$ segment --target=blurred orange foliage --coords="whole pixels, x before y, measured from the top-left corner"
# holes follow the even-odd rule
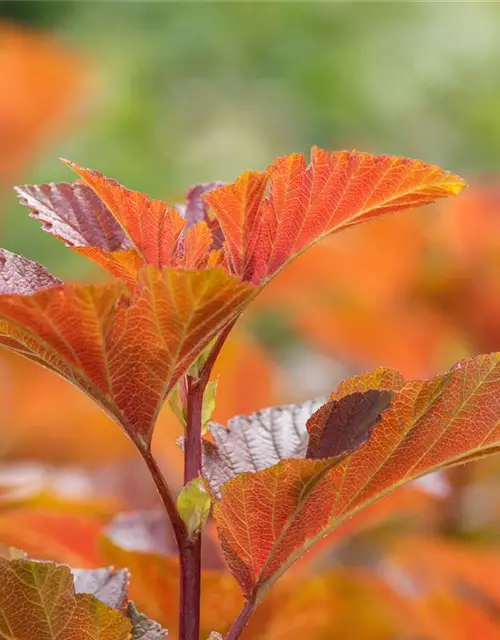
[[[6,187],[33,157],[39,149],[61,125],[63,121],[81,98],[85,90],[85,67],[82,60],[68,48],[55,40],[53,36],[25,29],[6,21],[0,22],[0,187]]]

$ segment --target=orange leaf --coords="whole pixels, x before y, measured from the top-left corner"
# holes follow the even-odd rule
[[[492,546],[459,543],[447,539],[443,540],[436,537],[409,536],[396,542],[390,550],[390,556],[402,567],[416,577],[419,582],[423,581],[435,588],[445,588],[447,592],[475,599],[479,599],[485,604],[489,602],[497,607],[500,603],[500,588],[497,577],[500,570],[500,555],[496,546]],[[463,585],[467,585],[467,590],[463,590]]]
[[[300,581],[293,593],[282,601],[270,621],[266,636],[270,640],[288,640],[292,638],[306,638],[310,640],[342,640],[349,637],[358,640],[391,640],[395,638],[424,637],[428,640],[428,636],[422,636],[423,627],[419,623],[414,606],[404,593],[388,586],[381,578],[350,568],[327,573]]]
[[[158,200],[151,200],[144,194],[130,190],[97,172],[80,168],[72,163],[67,163],[84,178],[88,184],[51,183],[34,186],[27,185],[15,188],[22,204],[32,210],[31,217],[43,222],[43,230],[57,237],[74,250],[95,262],[115,276],[124,278],[133,285],[142,266],[200,268],[219,264],[220,257],[211,253],[213,242],[212,232],[205,220],[188,226],[188,221],[175,209]]]
[[[248,267],[248,257],[255,250],[260,222],[258,216],[259,210],[268,178],[265,173],[255,172],[244,172],[235,183],[211,191],[205,195],[206,201],[214,208],[221,228],[224,234],[227,246],[227,254],[231,262],[230,268],[234,273],[245,274]]]
[[[210,207],[203,197],[206,194],[224,185],[222,182],[210,182],[191,186],[186,193],[186,205],[176,205],[176,207],[182,214],[189,226],[194,225],[199,222],[204,221],[210,229],[213,237],[212,249],[217,250],[221,249],[224,239],[218,220],[212,215],[210,215]]]
[[[188,268],[202,268],[207,266],[213,241],[212,233],[205,221],[201,221],[187,228],[187,220],[174,208],[159,200],[150,200],[146,194],[128,189],[116,181],[106,177],[94,170],[80,168],[75,163],[67,162],[68,166],[77,172],[84,181],[94,192],[103,204],[111,213],[127,235],[142,258],[145,264],[150,264],[158,268],[172,266]]]
[[[460,178],[435,166],[418,161],[390,156],[375,156],[355,151],[329,153],[314,146],[311,164],[307,166],[303,154],[294,154],[280,159],[268,169],[266,174],[246,173],[233,184],[211,192],[205,196],[214,209],[226,239],[227,251],[232,270],[257,284],[264,284],[297,255],[322,238],[347,227],[381,215],[428,204],[441,197],[458,194],[465,185]],[[266,179],[270,181],[269,196],[263,198]]]
[[[47,640],[80,640],[84,637],[106,640],[129,640],[132,627],[131,623],[122,613],[105,605],[92,595],[83,593],[76,595],[72,572],[68,567],[24,560],[6,560],[0,558],[0,636],[7,639],[28,640],[35,638]]]
[[[311,404],[299,405],[295,414],[286,406],[266,416],[265,412],[234,422],[227,436],[217,435],[218,448],[209,458],[208,478],[216,495],[222,495],[215,503],[214,513],[222,546],[229,566],[248,597],[255,597],[258,589],[276,574],[294,551],[325,527],[324,517],[318,509],[318,501],[309,499],[322,493],[325,500],[329,497],[321,489],[328,474],[351,451],[362,445],[369,437],[371,431],[390,402],[391,394],[384,391],[368,391],[347,396],[338,401],[333,401],[318,410],[309,420],[308,427],[315,431],[306,452],[302,451],[307,441],[300,426],[304,419],[302,414],[311,409]],[[245,423],[261,423],[259,431],[268,431],[269,435],[261,439],[245,438]],[[219,488],[216,482],[230,476],[237,476]],[[289,456],[277,464],[273,464],[280,453]],[[239,451],[243,463],[239,467],[234,461]],[[245,472],[237,475],[242,466],[257,473]],[[289,444],[286,435],[293,436]],[[351,423],[353,434],[348,428]]]
[[[170,207],[160,200],[150,200],[147,195],[124,187],[117,181],[106,177],[97,171],[78,167],[76,164],[66,161],[67,165],[74,170],[93,191],[112,214],[144,258],[146,263],[159,267],[172,265],[173,259],[181,233],[185,225],[185,221],[177,210]]]
[[[0,369],[2,380],[2,392],[0,396],[0,430],[2,434],[2,460],[38,460],[45,464],[70,465],[93,467],[117,462],[135,455],[135,448],[130,440],[124,437],[110,418],[76,387],[68,385],[66,381],[31,361],[5,349],[0,349]],[[27,392],[31,402],[25,401]]]
[[[238,315],[254,293],[254,287],[240,281],[221,270],[189,271],[167,269],[163,272],[147,266],[141,272],[136,289],[130,294],[121,282],[100,286],[67,285],[53,287],[39,291],[30,296],[0,295],[0,343],[58,373],[81,388],[117,421],[137,444],[148,447],[159,410],[173,385],[187,370],[208,343],[224,326]]]
[[[258,472],[241,474],[221,487],[222,498],[216,502],[214,511],[222,544],[229,566],[248,597],[262,597],[263,592],[307,549],[359,510],[396,488],[426,473],[455,464],[487,455],[500,450],[500,420],[498,414],[498,404],[500,396],[500,353],[460,361],[448,374],[422,382],[409,382],[403,386],[399,375],[384,369],[345,381],[331,399],[339,401],[351,397],[345,395],[384,385],[397,394],[367,443],[333,467],[323,466],[321,476],[312,466],[326,461],[288,460]]]

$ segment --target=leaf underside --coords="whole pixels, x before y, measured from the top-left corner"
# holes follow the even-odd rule
[[[218,493],[222,484],[244,472],[262,470],[271,466],[286,458],[304,458],[307,450],[308,438],[306,422],[317,409],[325,403],[327,399],[318,399],[295,405],[286,405],[265,409],[248,416],[239,416],[231,419],[226,427],[216,423],[209,423],[209,430],[216,446],[207,440],[203,440],[203,473],[212,490]]]

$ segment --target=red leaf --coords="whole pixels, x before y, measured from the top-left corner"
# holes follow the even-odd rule
[[[232,271],[257,284],[265,283],[284,267],[294,257],[325,236],[374,217],[430,203],[439,198],[459,193],[465,184],[460,178],[435,166],[418,161],[390,156],[375,156],[355,151],[329,153],[314,146],[311,164],[307,166],[303,154],[294,154],[280,159],[264,173],[246,173],[233,184],[211,192],[205,196],[214,209],[226,239],[226,248]],[[264,189],[268,178],[270,182],[269,195],[264,199]]]
[[[167,270],[161,271],[148,267],[141,271],[136,289],[130,294],[120,282],[101,286],[65,285],[39,291],[31,296],[0,295],[0,343],[50,368],[81,388],[115,419],[139,446],[149,446],[157,415],[170,389],[187,370],[204,348],[226,324],[238,316],[242,309],[255,294],[255,288],[219,270],[195,271]]]
[[[500,353],[460,361],[448,374],[423,382],[409,382],[402,386],[399,375],[382,369],[371,374],[353,378],[343,384],[331,400],[343,400],[346,393],[360,392],[382,384],[397,393],[389,409],[385,412],[367,444],[352,453],[335,466],[323,467],[320,476],[314,466],[325,461],[285,460],[274,466],[253,474],[242,474],[222,486],[222,498],[216,502],[214,511],[222,544],[229,566],[248,597],[260,597],[282,572],[308,548],[358,511],[398,487],[426,473],[458,463],[485,456],[500,450]]]
[[[177,210],[158,200],[151,200],[144,194],[130,190],[97,172],[80,168],[71,163],[67,163],[89,184],[73,183],[45,184],[38,186],[23,186],[16,189],[21,203],[32,210],[31,216],[43,222],[43,230],[59,238],[75,251],[94,261],[113,275],[125,279],[133,286],[141,266],[197,268],[216,266],[220,261],[218,255],[211,255],[214,240],[208,219],[193,225],[183,218]]]

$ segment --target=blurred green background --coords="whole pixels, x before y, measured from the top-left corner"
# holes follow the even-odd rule
[[[197,181],[231,180],[244,169],[263,168],[279,155],[307,150],[313,143],[328,148],[360,148],[367,151],[417,157],[465,175],[470,181],[478,174],[497,172],[500,162],[500,5],[493,3],[348,3],[292,3],[42,2],[0,2],[0,15],[55,35],[83,58],[88,68],[88,87],[62,136],[52,137],[20,182],[74,179],[57,160],[60,155],[97,169],[129,186],[172,201],[181,197],[186,187]],[[38,233],[37,223],[30,221],[9,193],[3,245],[14,251],[24,253],[61,275],[78,277],[84,264],[48,235]]]

